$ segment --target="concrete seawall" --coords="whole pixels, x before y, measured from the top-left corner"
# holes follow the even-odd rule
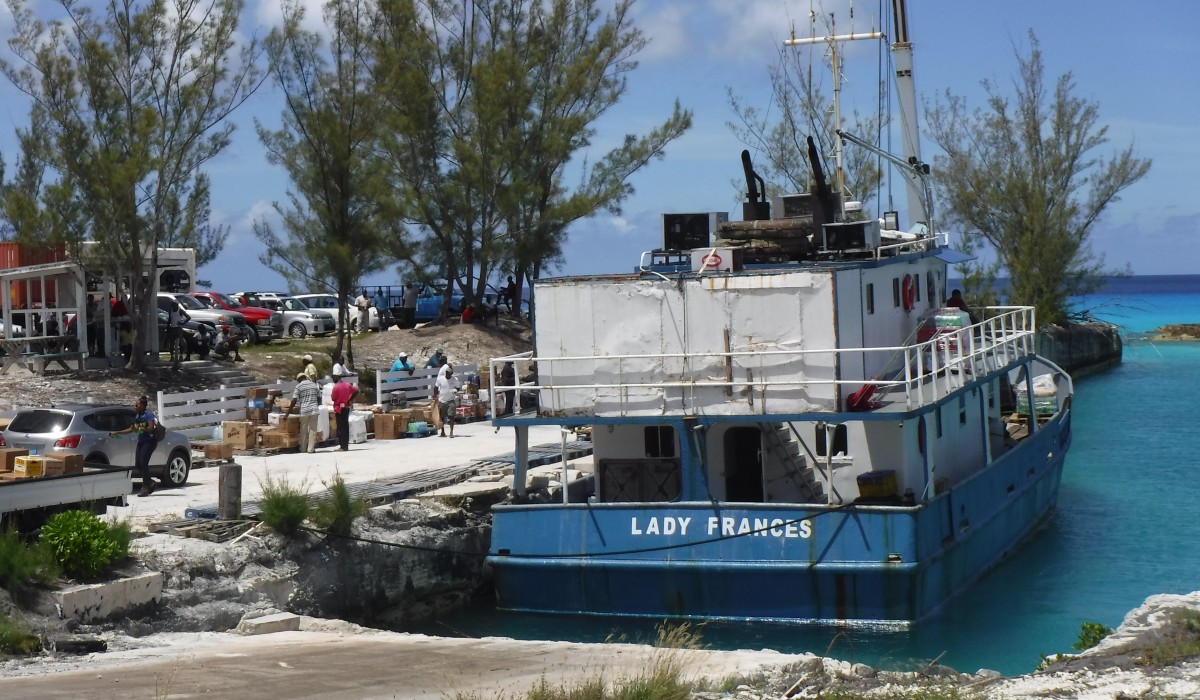
[[[1035,344],[1039,354],[1053,361],[1077,379],[1083,376],[1103,371],[1121,363],[1123,348],[1122,339],[1116,326],[1104,323],[1082,323],[1065,326],[1051,326],[1039,328]]]

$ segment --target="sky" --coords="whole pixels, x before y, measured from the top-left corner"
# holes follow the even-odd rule
[[[1200,21],[1200,1],[1161,0],[1137,6],[1123,0],[1004,0],[908,0],[908,24],[919,105],[949,90],[976,106],[983,106],[982,78],[1009,87],[1016,70],[1015,51],[1027,52],[1030,29],[1040,40],[1049,83],[1065,72],[1073,73],[1076,95],[1097,102],[1110,142],[1096,154],[1106,156],[1132,143],[1138,156],[1153,160],[1150,172],[1107,209],[1093,231],[1091,245],[1110,268],[1127,268],[1138,275],[1196,273],[1200,258],[1200,196],[1200,91],[1194,71],[1200,63],[1200,42],[1195,41],[1194,28]],[[637,0],[635,22],[650,40],[629,80],[624,99],[598,122],[591,148],[577,160],[593,162],[631,133],[644,133],[667,118],[676,99],[693,112],[693,128],[668,146],[665,158],[651,163],[630,180],[635,190],[618,216],[603,213],[571,225],[565,250],[566,262],[556,275],[631,271],[642,252],[661,246],[663,212],[728,212],[731,220],[742,218],[735,182],[741,181],[740,143],[727,124],[734,118],[726,93],[731,89],[745,102],[769,108],[768,70],[793,25],[798,36],[809,36],[810,0]],[[253,130],[255,117],[272,129],[280,124],[281,95],[269,82],[232,118],[237,126],[232,146],[211,163],[213,220],[231,228],[224,252],[197,274],[219,291],[284,288],[283,279],[257,262],[264,249],[253,233],[253,221],[273,215],[272,203],[285,200],[289,184],[281,169],[269,164]],[[855,42],[844,49],[845,99],[871,102],[879,79],[873,42]],[[11,169],[17,150],[14,131],[27,125],[28,105],[9,83],[0,81],[0,150]],[[852,20],[849,0],[826,0],[817,11],[836,18],[838,33],[867,31],[879,23],[880,1],[854,3]],[[247,0],[244,31],[265,34],[279,18],[279,0]],[[369,285],[402,283],[393,268],[364,280]],[[11,16],[0,6],[0,36],[11,36]],[[41,0],[39,15],[56,17],[57,4]],[[567,170],[567,182],[581,179],[580,164]],[[922,157],[931,163],[937,152],[926,141]],[[310,18],[319,17],[317,2],[307,0]]]

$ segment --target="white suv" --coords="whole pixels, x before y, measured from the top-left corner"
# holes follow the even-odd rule
[[[309,308],[326,310],[334,316],[336,323],[339,307],[336,296],[329,294],[301,294],[294,297],[305,303]],[[380,330],[380,310],[373,305],[369,308],[368,323],[368,329],[374,331]],[[342,304],[348,311],[348,316],[351,330],[357,332],[358,320],[357,308],[350,304]]]

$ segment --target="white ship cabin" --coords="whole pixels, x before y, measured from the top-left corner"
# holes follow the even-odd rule
[[[694,271],[563,278],[538,281],[535,355],[493,360],[494,373],[505,361],[536,362],[537,378],[523,387],[538,394],[537,422],[592,426],[596,495],[598,502],[704,500],[773,503],[919,503],[975,473],[999,456],[1034,425],[1008,426],[1002,418],[1014,409],[1009,377],[1015,382],[1033,347],[1033,311],[1025,307],[981,310],[986,317],[976,326],[944,309],[947,264],[937,257],[938,246],[925,245],[887,255],[713,270],[701,262]]]

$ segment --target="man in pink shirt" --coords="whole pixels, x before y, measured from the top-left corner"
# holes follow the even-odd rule
[[[335,383],[331,393],[331,398],[333,403],[339,447],[340,451],[347,451],[349,442],[349,416],[352,399],[358,392],[358,388],[343,380],[343,376],[339,373],[332,376]]]

